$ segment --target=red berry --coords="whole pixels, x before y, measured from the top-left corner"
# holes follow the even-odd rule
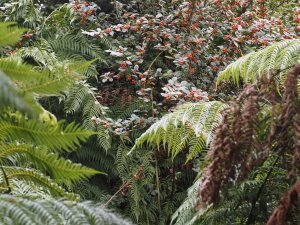
[[[232,27],[232,31],[233,29],[234,31],[238,30],[238,26],[239,25],[236,24],[232,25],[231,29]]]
[[[130,81],[131,79],[132,81],[132,77],[129,73],[127,76],[126,74],[126,79]]]
[[[24,37],[26,39],[30,39],[31,35],[30,37],[30,34],[25,34]]]

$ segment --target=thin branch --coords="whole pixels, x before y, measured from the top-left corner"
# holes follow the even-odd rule
[[[123,189],[128,187],[129,182],[125,182],[118,190],[118,191],[114,193],[104,205],[105,206],[109,205],[112,201]]]

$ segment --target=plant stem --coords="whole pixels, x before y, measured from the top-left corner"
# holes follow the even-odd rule
[[[11,193],[11,189],[7,175],[2,165],[2,162],[0,165],[4,178],[7,188],[7,192],[5,193]]]

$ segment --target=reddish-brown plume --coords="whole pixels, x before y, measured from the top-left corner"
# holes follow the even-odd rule
[[[230,107],[223,112],[223,121],[219,127],[215,130],[215,138],[211,145],[208,155],[209,164],[203,175],[199,192],[201,200],[200,209],[207,203],[216,203],[222,190],[234,180],[241,180],[256,166],[260,165],[269,157],[270,153],[284,157],[286,154],[293,155],[292,162],[289,160],[290,166],[286,168],[289,170],[290,178],[296,174],[297,170],[296,164],[300,163],[300,103],[298,97],[297,78],[300,74],[300,64],[293,67],[287,75],[282,96],[278,94],[277,86],[275,77],[280,71],[275,71],[272,76],[265,76],[259,79],[255,84],[247,85],[239,96],[236,102],[232,102]],[[299,197],[300,183],[298,181],[283,198],[271,218],[269,224],[282,224],[292,204],[294,204],[292,197]],[[271,111],[270,122],[267,130],[260,128],[261,116],[265,109],[264,106],[267,103]],[[262,132],[267,132],[264,139],[262,139]]]

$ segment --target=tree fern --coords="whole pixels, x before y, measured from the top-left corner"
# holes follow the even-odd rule
[[[47,70],[37,71],[33,66],[24,64],[15,58],[5,59],[0,59],[0,72],[1,86],[0,95],[1,105],[0,110],[1,114],[0,131],[0,155],[2,176],[0,177],[2,187],[9,192],[15,187],[10,185],[16,183],[21,180],[25,182],[31,182],[32,186],[43,187],[48,189],[53,196],[74,198],[74,194],[68,194],[59,184],[70,186],[74,183],[85,179],[100,172],[84,167],[79,164],[74,164],[69,161],[59,157],[55,151],[70,151],[75,149],[83,141],[87,140],[94,132],[85,130],[73,123],[66,125],[61,121],[57,123],[56,119],[50,121],[42,118],[44,120],[31,119],[29,111],[39,110],[38,114],[42,108],[36,100],[36,97],[58,95],[62,92],[67,91],[69,86],[74,82],[76,76],[88,67],[91,63],[77,63],[76,65],[68,64],[68,67],[55,67],[51,73]],[[67,77],[67,82],[62,82],[64,77]],[[45,176],[44,174],[50,175],[53,180]],[[27,115],[21,113],[26,111]]]
[[[287,40],[279,42],[257,52],[253,52],[246,55],[240,58],[236,61],[232,63],[223,71],[219,74],[218,78],[218,82],[221,82],[223,80],[227,81],[231,79],[235,84],[239,84],[241,80],[246,83],[256,81],[258,77],[269,74],[271,72],[276,69],[282,70],[279,75],[279,84],[283,84],[288,70],[286,69],[300,61],[300,39],[295,39],[291,40]]]
[[[32,225],[45,224],[53,224],[88,225],[104,224],[117,225],[130,225],[131,223],[118,215],[96,204],[89,202],[76,203],[71,201],[48,199],[37,199],[31,200],[27,198],[16,197],[7,195],[0,195],[0,222],[5,225],[12,224],[19,225],[28,224]]]
[[[182,106],[172,113],[167,114],[161,119],[150,127],[141,137],[137,139],[135,145],[131,151],[133,151],[145,143],[152,144],[156,144],[159,149],[161,143],[167,149],[169,154],[174,159],[184,148],[189,148],[189,153],[187,156],[187,161],[193,158],[207,147],[212,138],[214,128],[221,120],[221,111],[226,108],[226,104],[215,101],[210,102],[206,102],[194,104],[195,103],[188,103]]]

